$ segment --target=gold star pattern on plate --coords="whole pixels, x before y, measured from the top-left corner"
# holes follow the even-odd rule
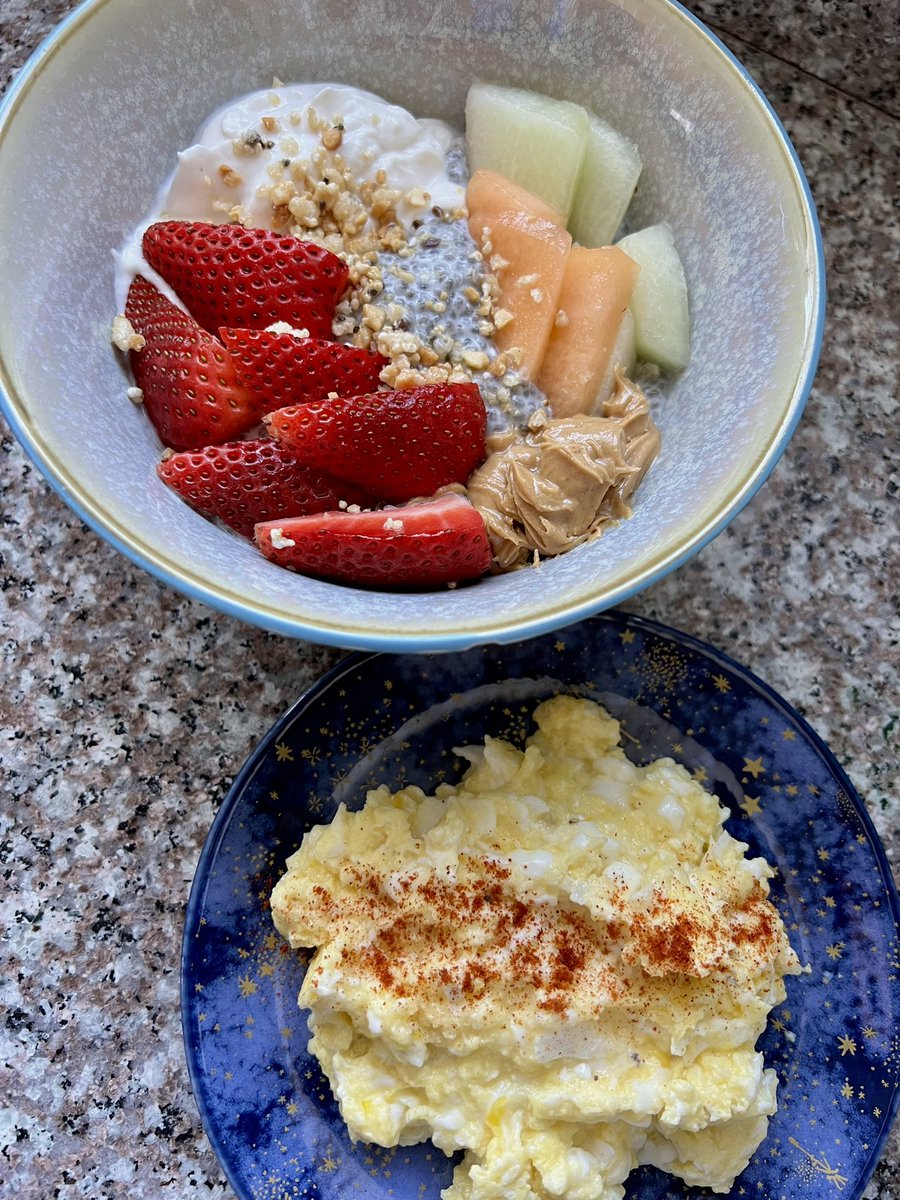
[[[731,689],[731,685],[728,679],[724,676],[720,674],[712,677],[712,680],[717,690],[721,693],[728,693]]]
[[[857,1050],[857,1045],[854,1039],[846,1035],[838,1038],[838,1045],[841,1051],[842,1058],[847,1054],[854,1056]]]
[[[257,984],[248,976],[238,978],[238,983],[240,994],[243,998],[248,998],[257,991]]]
[[[760,798],[751,796],[745,794],[740,806],[747,816],[753,816],[757,814],[761,811]]]
[[[753,759],[745,757],[744,762],[743,770],[747,775],[752,775],[754,779],[765,773],[765,768],[763,765],[761,755],[759,758]]]
[[[847,1183],[847,1178],[841,1174],[838,1168],[832,1167],[825,1155],[817,1156],[803,1148],[794,1137],[789,1137],[789,1144],[799,1150],[806,1158],[812,1169],[824,1175],[829,1182],[833,1183],[838,1191],[842,1191]]]
[[[278,742],[275,748],[277,762],[290,762],[294,761],[294,753],[291,747],[283,742]]]
[[[629,629],[624,631],[620,636],[623,645],[629,645],[633,643],[635,638],[635,635],[633,631]]]

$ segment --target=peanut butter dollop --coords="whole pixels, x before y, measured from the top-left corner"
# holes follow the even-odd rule
[[[467,482],[467,496],[483,517],[491,541],[497,570],[510,570],[526,564],[536,555],[548,556],[560,554],[596,535],[605,525],[631,515],[630,498],[658,453],[661,436],[650,415],[648,400],[642,391],[617,370],[615,388],[598,416],[579,415],[554,419],[541,409],[532,416],[525,434],[509,433],[488,439],[488,458]]]

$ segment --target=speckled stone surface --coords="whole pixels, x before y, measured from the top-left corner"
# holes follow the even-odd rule
[[[0,863],[4,943],[0,1001],[0,1194],[23,1197],[227,1197],[231,1194],[200,1126],[184,1067],[178,1009],[179,942],[189,887],[207,829],[231,779],[264,730],[310,682],[340,658],[340,652],[267,635],[183,598],[139,570],[83,526],[56,497],[4,428],[1,459],[0,617],[5,671],[0,700]],[[801,711],[831,747],[864,798],[897,871],[900,849],[900,670],[897,556],[897,312],[900,308],[896,215],[898,123],[895,91],[896,7],[891,1],[846,5],[776,0],[751,14],[743,5],[698,1],[695,7],[749,68],[779,112],[806,168],[823,225],[829,282],[829,315],[819,375],[802,423],[770,481],[732,525],[689,564],[627,605],[712,643],[755,671]],[[0,0],[0,84],[4,85],[71,4]],[[900,1198],[900,1139],[896,1130],[865,1194],[866,1200]]]

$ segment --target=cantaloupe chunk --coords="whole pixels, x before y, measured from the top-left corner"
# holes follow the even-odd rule
[[[497,171],[546,200],[568,217],[576,190],[588,135],[588,113],[580,106],[519,88],[488,84],[475,84],[469,90],[466,106],[466,130],[469,165],[473,171],[482,168]]]
[[[546,396],[554,416],[567,417],[577,413],[590,413],[605,397],[599,395],[605,381],[611,379],[615,364],[610,361],[619,341],[620,332],[639,273],[638,265],[621,250],[612,246],[593,248],[573,246],[566,263],[559,299],[560,318],[555,321],[536,382]]]
[[[500,172],[489,169],[477,169],[472,173],[467,186],[466,199],[471,233],[472,211],[506,208],[516,211],[526,212],[533,216],[553,223],[561,227],[565,226],[565,215],[551,204]],[[473,232],[476,241],[480,243],[482,239]]]
[[[494,305],[497,329],[494,339],[499,351],[519,350],[518,371],[524,378],[533,379],[539,370],[559,306],[559,297],[572,240],[565,228],[563,216],[549,204],[495,172],[483,170],[473,173],[467,188],[466,201],[470,233],[478,246],[490,248],[486,257],[498,280],[501,295]],[[504,324],[503,313],[512,314],[512,318]]]

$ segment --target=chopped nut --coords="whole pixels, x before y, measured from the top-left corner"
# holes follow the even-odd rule
[[[569,323],[569,318],[567,314],[564,310],[560,309],[557,313],[554,320],[554,325],[558,327],[566,327]]]
[[[463,291],[464,297],[474,304],[479,302],[480,298],[480,294],[473,286],[467,286]]]
[[[423,386],[425,382],[425,377],[422,372],[416,371],[409,369],[405,369],[400,371],[396,378],[394,386],[397,390],[401,390]]]
[[[136,405],[141,405],[144,400],[144,394],[141,388],[132,386],[128,388],[126,392],[127,398]]]
[[[406,202],[412,207],[427,207],[430,203],[430,194],[426,192],[421,188],[417,186],[406,193]]]
[[[338,149],[342,142],[343,138],[344,128],[343,124],[336,124],[325,131],[322,136],[322,143],[326,150],[333,152]]]
[[[305,328],[299,329],[292,326],[287,321],[278,321],[265,328],[265,332],[271,332],[277,334],[288,334],[299,339],[308,339],[310,336],[309,330]]]
[[[380,306],[367,303],[362,306],[363,323],[376,332],[378,332],[383,328],[385,321],[385,309]]]
[[[130,351],[139,351],[143,349],[146,343],[144,337],[136,331],[126,316],[119,314],[113,319],[111,331],[111,341],[123,353]]]
[[[497,329],[502,329],[514,319],[514,315],[510,310],[503,308],[493,310],[492,316],[493,322]]]
[[[276,527],[271,529],[270,534],[270,541],[272,546],[277,549],[289,548],[296,544],[294,540],[283,536],[283,528]]]
[[[228,218],[230,223],[235,224],[241,224],[247,227],[252,226],[252,218],[248,208],[241,205],[237,205],[228,209]]]
[[[258,131],[251,128],[244,133],[241,137],[232,141],[232,151],[237,156],[258,155],[263,149],[271,148],[273,143],[266,141]]]
[[[481,351],[475,351],[467,350],[462,353],[461,358],[462,362],[473,370],[485,370],[488,366],[490,361],[487,354]]]
[[[402,533],[405,527],[403,519],[393,518],[388,516],[384,522],[383,527],[386,531]]]
[[[238,187],[243,181],[243,177],[228,164],[221,164],[218,168],[218,173],[226,187]]]
[[[532,288],[529,293],[532,300],[536,303],[540,303],[543,301],[544,293],[540,288]]]
[[[532,285],[538,282],[540,277],[538,273],[534,273],[521,276],[517,279],[517,283],[523,287]]]
[[[262,117],[262,124],[264,129],[268,132],[273,132],[277,131],[279,127],[277,119],[270,115]]]
[[[292,182],[288,181],[277,184],[272,189],[270,195],[273,207],[282,206],[287,206],[296,193],[296,188]]]

